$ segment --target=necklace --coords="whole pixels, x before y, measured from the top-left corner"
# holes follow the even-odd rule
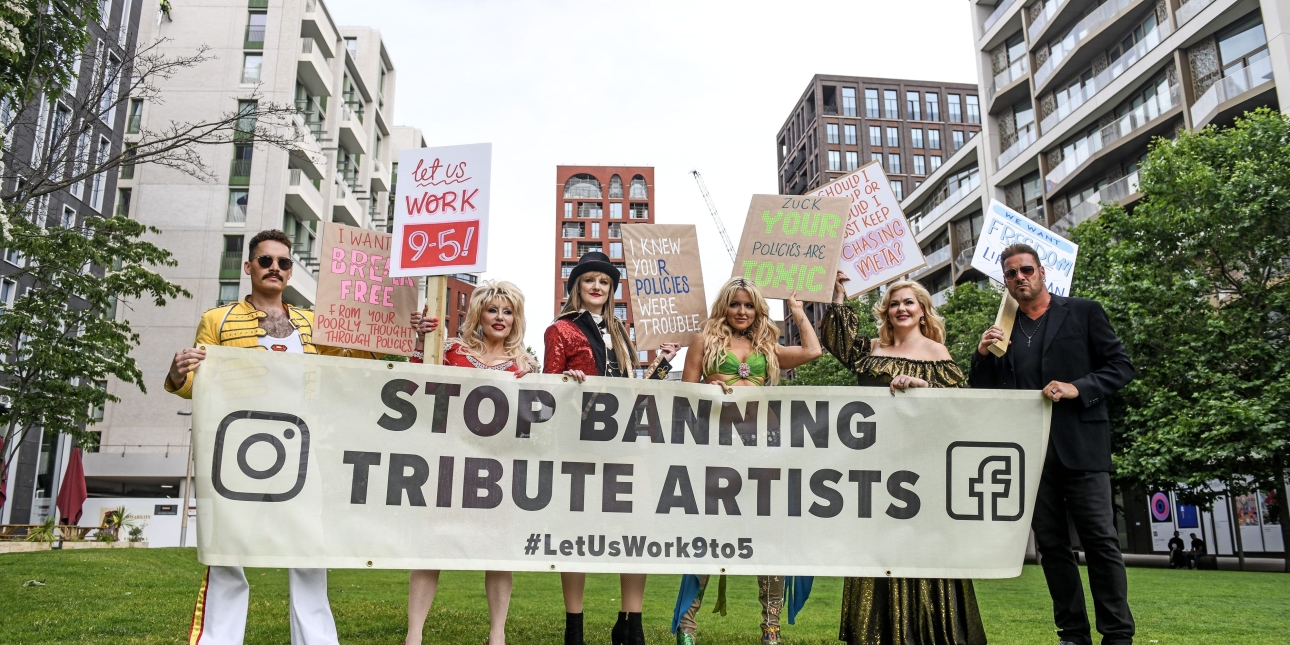
[[[1022,333],[1027,338],[1027,347],[1031,346],[1033,336],[1037,333],[1042,324],[1048,312],[1047,309],[1036,322],[1035,329],[1029,333],[1026,332],[1025,327],[1021,322],[1023,318],[1027,318],[1023,313],[1018,312],[1017,324]]]

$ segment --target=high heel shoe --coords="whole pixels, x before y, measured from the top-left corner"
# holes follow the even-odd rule
[[[628,613],[620,611],[617,619],[611,631],[611,645],[626,645],[628,626]]]

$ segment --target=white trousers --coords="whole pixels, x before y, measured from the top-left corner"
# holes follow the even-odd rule
[[[195,605],[188,645],[243,645],[249,600],[249,584],[241,567],[225,566],[209,566]],[[338,645],[337,631],[329,604],[326,569],[288,569],[291,645]]]

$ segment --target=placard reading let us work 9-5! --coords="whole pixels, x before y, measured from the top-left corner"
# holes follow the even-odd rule
[[[491,143],[403,150],[400,154],[394,214],[393,245],[390,275],[400,277],[476,273],[486,270],[491,171]]]
[[[844,235],[845,220],[851,205],[851,198],[783,195],[753,195],[735,259],[732,277],[742,277],[754,281],[768,298],[786,298],[796,291],[798,300],[824,302],[831,299],[834,276],[839,264]]]

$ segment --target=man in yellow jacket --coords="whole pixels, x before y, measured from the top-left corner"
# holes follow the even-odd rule
[[[370,353],[313,344],[313,312],[283,303],[282,296],[292,273],[291,239],[279,229],[257,233],[250,241],[244,272],[250,276],[252,293],[241,301],[211,309],[204,313],[198,327],[194,346],[175,353],[165,384],[165,389],[184,398],[191,398],[194,374],[205,357],[204,345],[219,345],[286,352],[374,358]],[[249,585],[241,567],[209,566],[195,606],[189,637],[189,645],[241,645],[244,636],[249,598]],[[289,569],[291,645],[337,645],[337,633],[327,594],[326,569]]]

